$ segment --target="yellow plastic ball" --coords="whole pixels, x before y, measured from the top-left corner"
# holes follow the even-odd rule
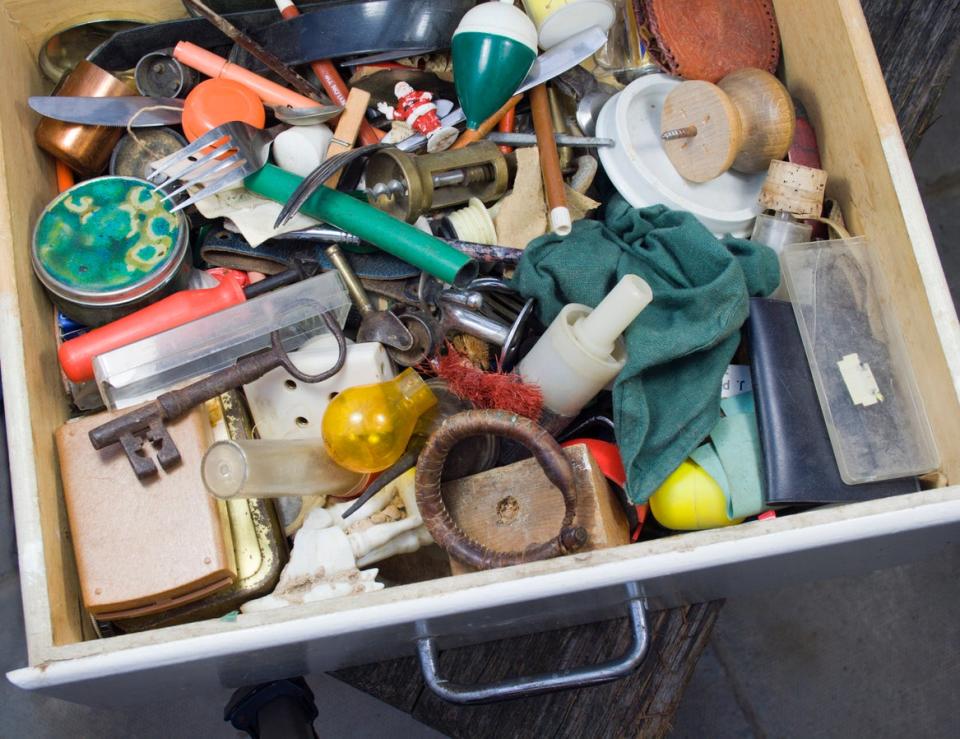
[[[658,522],[665,527],[674,530],[700,530],[727,526],[739,523],[744,519],[729,519],[727,513],[727,500],[721,487],[704,469],[691,460],[685,460],[651,496],[649,502],[652,513]]]

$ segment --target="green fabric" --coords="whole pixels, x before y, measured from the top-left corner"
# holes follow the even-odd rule
[[[625,331],[628,361],[613,387],[614,419],[619,447],[627,472],[627,492],[633,503],[642,503],[708,435],[719,419],[719,387],[740,340],[739,329],[748,316],[748,297],[770,295],[780,282],[777,255],[764,245],[730,237],[718,240],[690,214],[659,206],[635,210],[617,194],[607,204],[604,221],[580,220],[566,239],[549,234],[528,244],[512,283],[524,296],[537,298],[538,317],[547,325],[567,302],[596,306],[622,276],[634,272],[651,285],[654,300]]]
[[[722,490],[727,501],[728,513],[729,518],[730,504],[730,484],[725,471],[721,460],[716,450],[712,444],[706,443],[695,449],[690,455],[690,459],[698,464],[703,470],[709,474]]]
[[[689,457],[702,467],[716,481],[723,491],[727,502],[727,515],[731,520],[754,516],[768,509],[764,502],[762,476],[762,460],[753,393],[747,392],[720,400],[721,409],[724,415],[711,430],[709,441],[693,451]]]

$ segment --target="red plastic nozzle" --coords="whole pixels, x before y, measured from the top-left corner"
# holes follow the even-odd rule
[[[217,287],[195,290],[181,291],[136,312],[63,343],[59,348],[58,357],[65,375],[74,382],[78,383],[94,379],[93,360],[95,356],[189,322],[245,301],[244,289],[235,278],[226,275]]]

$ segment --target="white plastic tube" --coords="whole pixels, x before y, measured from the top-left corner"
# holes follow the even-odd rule
[[[573,417],[616,377],[626,362],[626,353],[621,334],[652,300],[652,292],[646,281],[635,275],[626,275],[594,310],[582,304],[569,304],[563,308],[537,343],[517,367],[524,380],[541,388],[546,408],[554,414],[564,417]]]

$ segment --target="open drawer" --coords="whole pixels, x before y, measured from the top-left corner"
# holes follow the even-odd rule
[[[53,440],[69,409],[60,389],[49,303],[31,269],[29,247],[33,223],[54,192],[53,163],[33,143],[36,116],[27,109],[26,98],[47,90],[36,63],[39,43],[53,32],[82,21],[116,17],[150,21],[183,15],[179,0],[82,0],[69,4],[45,0],[1,0],[0,49],[8,103],[0,111],[0,344],[29,665],[8,675],[19,686],[86,703],[107,705],[226,688],[412,653],[418,639],[435,635],[445,647],[623,614],[626,600],[643,596],[655,607],[695,602],[758,587],[872,569],[927,554],[960,536],[960,329],[858,0],[775,0],[783,43],[787,85],[806,107],[818,133],[824,166],[830,174],[828,195],[841,201],[851,231],[868,237],[895,293],[892,297],[940,451],[942,486],[915,494],[859,504],[821,508],[801,514],[508,568],[407,585],[315,604],[104,639],[93,638],[82,610]]]

